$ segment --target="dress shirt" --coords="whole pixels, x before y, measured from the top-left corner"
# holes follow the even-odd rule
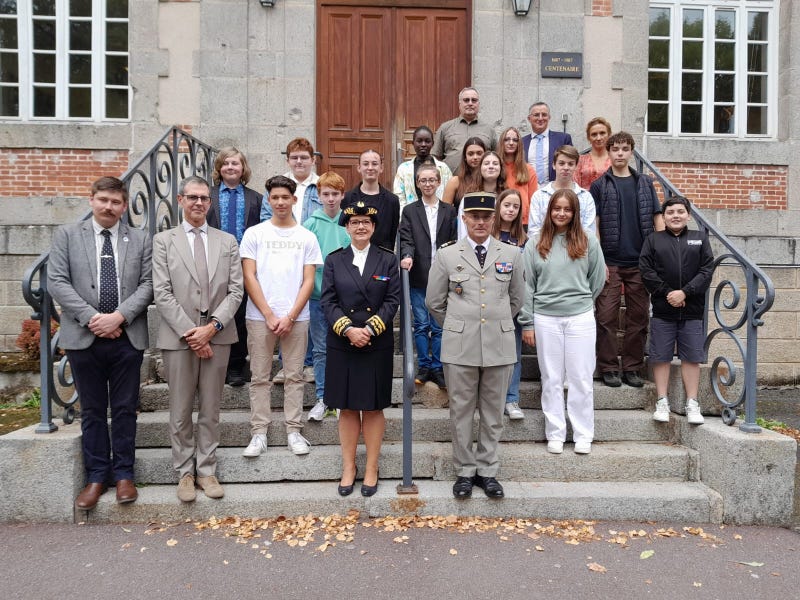
[[[245,222],[245,204],[244,185],[240,183],[236,188],[229,188],[224,183],[220,183],[219,198],[219,210],[220,228],[224,231],[230,231],[231,229],[228,223],[228,206],[231,201],[236,202],[236,223],[233,229],[235,231],[234,235],[237,239],[237,243],[240,243],[243,235]]]
[[[361,276],[363,276],[363,272],[367,258],[368,253],[370,248],[370,243],[362,250],[357,249],[356,247],[351,244],[351,246],[354,256],[353,261],[353,265],[357,267]]]
[[[435,203],[431,205],[429,205],[423,201],[427,218],[431,242],[431,258],[435,257],[436,249],[436,239],[437,221],[439,205],[439,200],[437,199]]]
[[[102,233],[106,228],[102,227],[93,218],[92,223],[95,236],[96,263],[97,285],[98,295],[100,290],[101,258],[102,249],[105,239]],[[110,239],[114,253],[115,269],[117,279],[118,297],[120,293],[119,268],[119,254],[118,250],[119,230],[119,221],[114,226],[108,229],[111,234]],[[127,237],[122,241],[127,243]]]
[[[194,238],[195,234],[191,231],[194,227],[185,220],[181,222],[188,239],[189,247],[194,259]],[[208,264],[208,223],[204,222],[199,228],[202,234],[201,237],[205,249],[207,262]]]
[[[549,128],[539,134],[532,132],[531,135],[531,141],[528,152],[527,162],[532,165],[536,172],[536,155],[538,142],[537,137],[538,135],[542,135],[542,155],[545,163],[544,168],[546,176],[549,178],[549,170],[551,165],[549,163]],[[540,186],[548,182],[546,181],[537,181]]]

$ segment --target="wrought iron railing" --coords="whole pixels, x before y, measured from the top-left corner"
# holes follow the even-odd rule
[[[177,127],[170,127],[151,148],[120,177],[129,190],[128,221],[132,226],[148,230],[151,235],[174,226],[179,222],[177,192],[179,181],[191,175],[203,176],[210,184],[216,150]],[[49,251],[40,255],[23,275],[22,288],[24,299],[33,309],[32,319],[40,321],[40,353],[41,418],[36,433],[49,433],[58,429],[52,421],[52,402],[63,408],[63,421],[70,424],[75,416],[75,405],[78,400],[77,389],[68,400],[61,398],[56,387],[53,366],[59,352],[59,331],[51,336],[50,329],[51,318],[59,322],[60,316],[47,289],[47,267]],[[66,354],[60,358],[57,370],[59,383],[65,387],[73,384]],[[82,218],[90,218],[91,213]]]
[[[739,411],[744,407],[744,422],[738,427],[743,431],[753,433],[761,432],[761,428],[756,424],[757,378],[757,342],[758,328],[764,324],[762,317],[773,305],[775,294],[774,286],[770,278],[703,215],[702,211],[693,206],[692,215],[699,229],[707,234],[719,251],[715,257],[714,268],[715,274],[722,265],[728,271],[741,271],[741,279],[723,273],[713,289],[713,306],[709,304],[712,298],[712,290],[707,291],[704,327],[706,333],[705,352],[708,361],[713,341],[729,339],[740,356],[738,358],[722,355],[711,357],[710,380],[711,388],[715,397],[722,405],[722,420],[729,425],[734,425]],[[666,198],[682,195],[668,179],[645,157],[635,150],[637,170],[651,175],[662,187]],[[744,381],[737,384],[739,370],[743,371]],[[714,323],[709,323],[709,307],[713,312]]]

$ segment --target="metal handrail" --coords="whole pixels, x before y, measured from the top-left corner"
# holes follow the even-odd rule
[[[213,163],[217,150],[177,127],[169,128],[153,146],[119,178],[126,184],[130,197],[126,219],[132,226],[147,230],[152,235],[179,223],[177,192],[179,181],[191,175],[199,175],[211,183]],[[59,330],[51,337],[50,330],[51,317],[60,323],[60,316],[47,289],[47,269],[49,250],[39,256],[23,275],[22,284],[23,297],[33,309],[31,319],[40,321],[40,379],[41,397],[40,422],[36,429],[36,433],[50,433],[59,429],[52,421],[51,401],[63,407],[63,423],[72,423],[76,414],[75,405],[79,397],[76,389],[69,400],[62,399],[55,386],[52,366],[59,351]],[[58,379],[61,386],[71,386],[73,382],[69,368],[68,359],[65,354],[59,360]],[[92,217],[90,212],[80,220]]]
[[[715,397],[723,406],[722,419],[727,425],[734,425],[737,418],[737,409],[744,404],[745,420],[739,427],[743,432],[758,433],[762,429],[756,424],[757,378],[757,329],[764,324],[762,317],[773,305],[775,294],[774,286],[768,275],[734,245],[732,241],[707,219],[699,209],[693,206],[692,215],[699,229],[724,247],[725,251],[715,257],[714,272],[720,266],[737,266],[742,270],[743,282],[737,282],[725,277],[717,283],[713,295],[713,316],[715,321],[713,330],[708,332],[711,289],[706,292],[704,319],[704,331],[706,335],[704,349],[707,359],[712,342],[718,337],[727,337],[733,342],[740,355],[740,360],[744,373],[744,382],[737,397],[731,400],[726,398],[726,388],[732,391],[737,378],[737,361],[729,357],[720,355],[713,358],[709,374],[711,387]],[[677,189],[657,168],[654,164],[634,149],[637,170],[641,173],[648,172],[664,189],[665,199],[682,195]],[[724,311],[736,311],[727,314],[738,314],[730,323]],[[742,296],[741,285],[744,285],[744,305],[741,306]],[[744,344],[741,338],[742,332],[746,337]]]
[[[414,355],[412,328],[413,318],[411,308],[409,270],[400,268],[402,292],[401,311],[401,341],[403,349],[403,480],[397,487],[397,494],[418,494],[418,487],[413,483],[412,462],[412,403],[415,392]]]

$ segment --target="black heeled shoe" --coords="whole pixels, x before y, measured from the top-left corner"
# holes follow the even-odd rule
[[[361,489],[361,495],[365,497],[369,497],[373,496],[377,492],[379,483],[376,478],[376,484],[371,486],[367,485],[362,482]]]
[[[356,466],[353,482],[349,485],[344,486],[340,484],[338,487],[338,494],[343,497],[349,496],[353,492],[354,488],[355,481],[358,475],[358,470]]]

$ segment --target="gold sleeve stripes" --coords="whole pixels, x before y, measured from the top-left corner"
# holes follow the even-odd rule
[[[344,336],[344,331],[348,326],[352,325],[351,319],[346,316],[343,316],[334,323],[332,327],[334,333],[339,336]]]
[[[374,315],[367,319],[366,323],[370,325],[375,332],[375,335],[380,335],[386,330],[386,326],[382,319],[378,315]]]

